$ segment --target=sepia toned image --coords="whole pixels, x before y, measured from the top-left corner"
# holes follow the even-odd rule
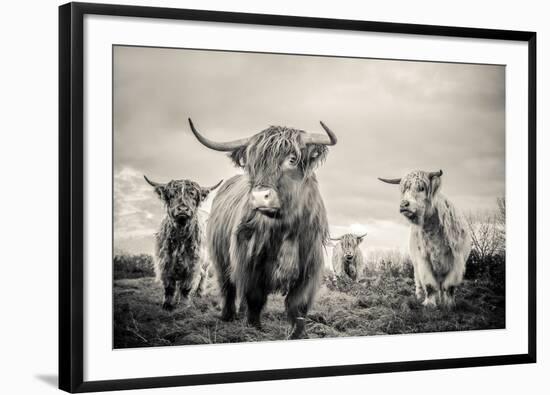
[[[113,46],[113,347],[123,348],[365,336],[494,329],[505,329],[505,66],[491,65],[219,51],[194,49]]]

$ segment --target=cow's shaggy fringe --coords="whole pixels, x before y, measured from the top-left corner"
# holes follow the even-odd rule
[[[271,126],[252,137],[250,143],[246,146],[231,152],[230,157],[237,166],[243,167],[248,163],[250,166],[248,170],[252,176],[260,174],[266,169],[277,169],[280,165],[280,159],[294,153],[297,160],[307,176],[313,172],[317,166],[323,163],[326,158],[329,149],[323,145],[311,145],[303,149],[302,137],[306,132],[302,130],[279,126]],[[247,158],[254,158],[254,161],[247,161]],[[315,155],[311,154],[315,151]]]

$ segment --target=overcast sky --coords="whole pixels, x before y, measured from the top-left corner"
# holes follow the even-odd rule
[[[202,134],[216,140],[227,140],[249,136],[271,125],[283,125],[320,133],[319,120],[323,120],[338,136],[338,144],[330,150],[326,161],[317,172],[334,237],[350,231],[369,232],[363,249],[394,248],[407,249],[408,226],[398,213],[399,187],[381,183],[376,177],[399,177],[412,170],[444,170],[442,193],[449,197],[461,211],[493,209],[497,197],[505,195],[505,68],[500,66],[241,53],[174,49],[116,47],[114,54],[114,191],[115,249],[135,252],[153,252],[153,234],[158,227],[163,213],[161,204],[143,178],[143,174],[158,182],[187,178],[207,187],[238,172],[223,153],[211,151],[196,141],[189,128],[186,118],[191,117]]]

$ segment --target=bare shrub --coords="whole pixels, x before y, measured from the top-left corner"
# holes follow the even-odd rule
[[[506,215],[505,198],[498,198],[496,202],[496,208],[492,210],[480,212],[473,212],[466,216],[466,219],[472,240],[472,250],[467,261],[466,268],[466,279],[486,280],[495,289],[499,292],[504,292],[505,282],[505,266],[506,236],[505,231]]]
[[[414,278],[412,262],[409,255],[397,249],[390,249],[388,250],[374,250],[370,252],[367,260],[366,271],[365,275],[387,275],[397,277],[405,277]]]

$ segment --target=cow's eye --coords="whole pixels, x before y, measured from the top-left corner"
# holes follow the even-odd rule
[[[420,192],[424,192],[425,189],[424,186],[420,185],[422,186],[419,186],[418,191]]]
[[[291,167],[296,167],[297,165],[297,157],[294,155],[290,155],[287,159],[286,161],[288,166]]]

